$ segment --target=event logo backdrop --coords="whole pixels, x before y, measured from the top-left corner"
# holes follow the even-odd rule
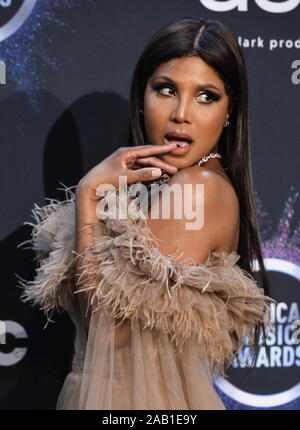
[[[229,381],[222,378],[217,384],[218,388],[228,396],[237,401],[255,407],[263,407],[268,408],[283,405],[299,398],[300,392],[299,368],[300,364],[300,337],[295,337],[295,329],[300,326],[299,299],[299,281],[300,277],[299,260],[299,228],[291,231],[294,212],[294,204],[300,193],[294,193],[292,188],[276,230],[268,225],[270,219],[262,208],[262,204],[257,197],[257,209],[262,237],[262,249],[265,263],[271,282],[271,296],[279,303],[272,307],[272,320],[275,324],[276,332],[269,335],[265,345],[261,344],[253,373],[250,378],[245,378],[244,364],[240,364],[237,358],[234,362]],[[242,358],[246,360],[248,355],[248,347],[246,346],[243,351]],[[272,231],[271,236],[267,235],[267,230]],[[259,263],[255,261],[256,271]]]
[[[249,5],[250,1],[246,0],[229,0],[225,1],[213,0],[200,0],[201,4],[212,11],[219,12],[225,12],[230,11],[236,9],[241,12],[247,12]],[[256,5],[266,12],[275,13],[284,13],[292,11],[298,7],[300,3],[300,0],[286,0],[282,1],[262,0],[255,0],[251,2],[256,4]]]
[[[28,17],[31,13],[37,0],[11,1],[13,0],[0,0],[0,12],[1,10],[0,19],[0,41],[5,39],[12,35],[16,31],[22,26]]]

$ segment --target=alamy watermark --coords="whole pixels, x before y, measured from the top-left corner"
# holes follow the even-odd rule
[[[295,71],[293,71],[291,78],[293,84],[295,85],[299,85],[300,83],[300,60],[294,60],[291,66],[292,69],[295,69]]]
[[[204,224],[204,184],[173,184],[170,186],[165,183],[161,185],[157,184],[151,184],[151,189],[149,193],[146,185],[139,183],[133,183],[127,188],[127,175],[120,175],[118,193],[114,185],[108,183],[100,184],[97,188],[96,195],[101,198],[96,208],[99,219],[125,219],[129,216],[135,219],[147,219],[149,216],[149,195],[151,200],[150,213],[150,219],[171,219],[171,205],[170,201],[172,192],[174,205],[174,219],[180,219],[195,220],[192,222],[186,222],[185,230],[198,230],[202,228]],[[161,218],[160,216],[159,197],[158,193],[161,193],[162,199]],[[197,188],[193,193],[193,187]],[[132,199],[129,204],[128,199]],[[192,209],[194,204],[195,210]]]

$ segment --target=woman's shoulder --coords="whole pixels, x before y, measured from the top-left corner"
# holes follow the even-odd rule
[[[198,184],[203,184],[212,194],[212,196],[227,198],[230,202],[239,202],[233,185],[231,181],[227,175],[225,171],[217,171],[207,167],[202,167],[190,166],[185,168],[181,169],[173,175],[169,182],[170,185],[177,183],[184,185],[185,183]]]
[[[221,248],[225,243],[226,249],[230,248],[237,226],[236,206],[230,185],[222,178],[210,169],[189,167],[179,171],[173,175],[165,189],[159,196],[155,203],[155,212],[160,215],[156,218],[148,217],[147,225],[153,235],[160,240],[159,249],[161,253],[166,254],[173,251],[178,246],[183,253],[183,258],[190,257],[203,262],[207,257],[210,251]],[[171,197],[171,188],[175,191],[172,202]],[[168,210],[168,217],[163,217]],[[183,187],[172,187],[177,184]],[[169,203],[169,208],[164,207]],[[176,194],[176,188],[180,193]],[[166,195],[170,192],[170,198]],[[199,187],[196,185],[204,185]]]
[[[234,186],[225,172],[216,171],[206,167],[199,167],[191,166],[180,170],[172,176],[168,184],[171,186],[174,184],[180,184],[184,188],[185,184],[192,184],[192,198],[194,203],[201,192],[204,198],[203,204],[206,209],[207,213],[211,211],[220,213],[223,216],[227,214],[228,218],[233,219],[239,219],[239,201]]]
[[[182,175],[178,175],[174,180],[182,182],[188,179],[192,184],[203,184],[204,196],[204,205],[207,215],[211,217],[214,213],[215,227],[215,247],[211,250],[218,252],[225,251],[229,253],[238,248],[240,225],[240,206],[238,197],[234,187],[230,179],[227,175],[225,171],[218,171],[205,167],[198,168],[196,167],[190,167],[183,170]]]

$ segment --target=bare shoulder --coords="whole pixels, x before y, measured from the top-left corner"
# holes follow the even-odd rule
[[[234,245],[234,239],[238,230],[239,212],[239,203],[234,189],[230,181],[219,174],[207,168],[188,167],[179,171],[173,175],[156,202],[159,206],[159,219],[148,218],[148,227],[155,236],[162,241],[158,247],[163,254],[174,252],[177,246],[183,253],[182,259],[189,257],[201,262],[206,259],[210,251],[215,251],[223,250],[229,252]],[[166,202],[170,204],[169,218],[164,218],[163,206]],[[178,190],[172,194],[171,190]]]
[[[239,210],[239,202],[234,188],[231,182],[227,176],[225,177],[218,173],[210,169],[206,168],[196,169],[198,168],[193,167],[187,172],[190,176],[193,184],[203,184],[207,192],[207,205],[215,205],[214,210],[215,209],[221,206],[222,209],[226,209]]]
[[[240,218],[240,207],[237,195],[233,185],[225,173],[224,175],[205,167],[200,168],[194,167],[183,169],[182,176],[178,175],[178,177],[173,180],[181,182],[188,178],[183,176],[189,176],[192,185],[202,184],[204,196],[204,210],[206,215],[207,227],[214,231],[210,233],[214,239],[211,243],[211,251],[215,251],[219,252],[223,251],[230,252],[237,249],[239,240]],[[195,190],[194,199],[197,194],[197,190]]]
[[[169,182],[170,187],[174,184],[179,184],[184,193],[185,185],[190,184],[192,191],[192,198],[194,203],[197,197],[199,197],[199,192],[203,193],[204,197],[204,204],[207,211],[219,212],[222,216],[227,215],[230,217],[239,217],[239,202],[234,188],[230,180],[222,175],[210,169],[204,167],[200,168],[194,167],[187,167],[189,168],[182,169],[172,176],[171,180]]]
[[[232,204],[238,204],[237,196],[233,186],[230,181],[229,178],[225,179],[222,175],[208,168],[203,167],[199,168],[195,167],[190,167],[179,170],[176,174],[174,174],[169,182],[169,184],[177,183],[183,185],[187,183],[190,183],[194,185],[198,184],[202,184],[210,191],[209,196],[212,202],[214,198],[218,201],[221,197],[222,199],[220,203],[227,201]]]

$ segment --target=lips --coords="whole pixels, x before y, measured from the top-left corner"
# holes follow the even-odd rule
[[[174,131],[173,132],[169,132],[165,134],[165,137],[169,143],[171,142],[175,142],[180,144],[181,146],[185,146],[193,142],[192,137],[185,133],[178,133]]]

